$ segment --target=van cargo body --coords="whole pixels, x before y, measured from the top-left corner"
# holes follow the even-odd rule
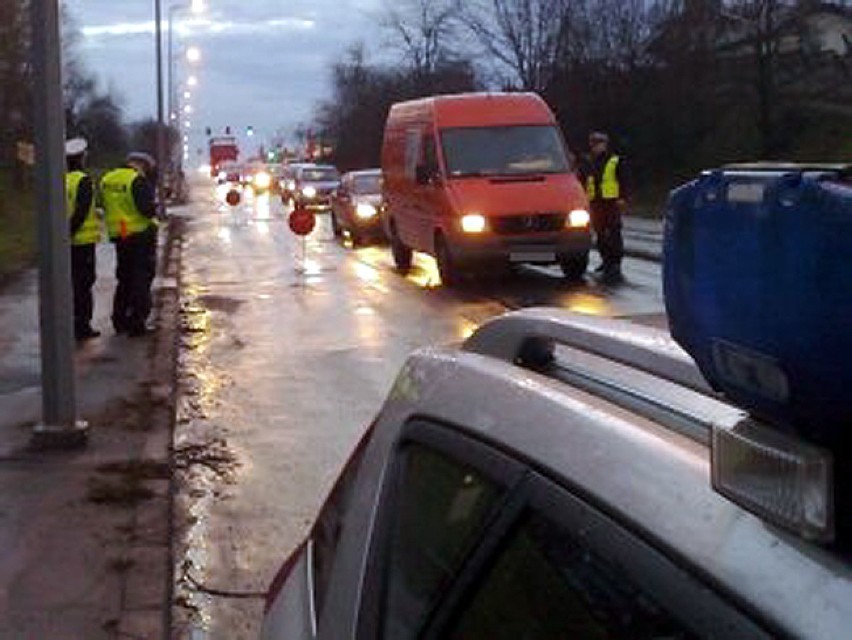
[[[396,104],[391,109],[386,126],[382,158],[384,193],[388,210],[386,225],[398,268],[409,268],[411,249],[435,255],[443,282],[449,284],[469,269],[498,262],[560,263],[567,277],[580,277],[587,265],[590,240],[587,197],[572,170],[555,117],[541,98],[534,94],[479,93],[436,97]]]

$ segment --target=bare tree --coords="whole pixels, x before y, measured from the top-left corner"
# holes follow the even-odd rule
[[[464,3],[459,2],[460,14],[464,23],[476,37],[484,51],[497,64],[509,69],[513,77],[509,83],[526,90],[543,91],[566,55],[571,36],[576,6],[584,3],[567,0],[472,0]]]
[[[401,49],[415,74],[424,77],[434,73],[441,63],[454,57],[455,52],[451,50],[449,43],[456,31],[458,10],[453,0],[386,0],[382,24],[390,36],[391,44]]]
[[[780,27],[785,14],[794,10],[794,3],[785,3],[778,0],[736,0],[727,3],[723,10],[725,16],[739,24],[744,34],[742,43],[751,48],[754,64],[754,77],[757,102],[758,121],[763,155],[774,154],[777,145],[776,134],[776,122],[780,98],[776,78],[781,32]]]

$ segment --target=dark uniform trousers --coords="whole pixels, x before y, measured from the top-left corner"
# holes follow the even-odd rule
[[[622,233],[622,215],[618,207],[617,201],[612,199],[598,199],[591,202],[591,213],[592,225],[596,236],[597,248],[604,265],[615,267],[619,266],[623,257],[624,251]]]
[[[157,232],[154,227],[143,232],[131,235],[124,239],[119,239],[115,241],[117,263],[116,268],[117,285],[114,297],[112,319],[116,331],[144,331],[146,321],[152,308],[151,287],[156,271]]]
[[[93,297],[92,290],[96,277],[96,269],[95,244],[87,244],[83,245],[71,245],[71,268],[74,317],[74,327],[76,335],[82,335],[90,330],[93,311]]]

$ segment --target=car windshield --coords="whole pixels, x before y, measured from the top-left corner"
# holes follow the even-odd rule
[[[441,135],[448,176],[453,177],[492,175],[515,175],[568,172],[569,168],[561,138],[555,127],[547,125],[458,128],[444,130]]]
[[[382,190],[381,174],[373,174],[369,175],[354,176],[352,184],[352,190],[354,193],[366,195],[373,194],[380,194]]]
[[[326,182],[339,181],[339,173],[334,169],[304,169],[301,174],[301,178],[303,181]]]

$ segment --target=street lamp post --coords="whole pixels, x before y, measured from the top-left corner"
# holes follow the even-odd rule
[[[157,134],[157,164],[159,168],[157,185],[158,201],[163,204],[163,183],[165,172],[166,148],[166,125],[164,118],[163,78],[162,59],[162,11],[161,0],[155,0],[155,35],[157,94],[158,127]]]
[[[36,427],[32,436],[32,446],[43,448],[65,448],[85,445],[87,440],[85,424],[76,422],[76,411],[74,375],[69,236],[65,210],[65,189],[64,116],[60,70],[61,51],[58,4],[55,0],[34,0],[31,4],[34,98],[33,102],[36,158],[36,201],[38,217],[39,275],[39,310],[42,394],[42,424]]]

